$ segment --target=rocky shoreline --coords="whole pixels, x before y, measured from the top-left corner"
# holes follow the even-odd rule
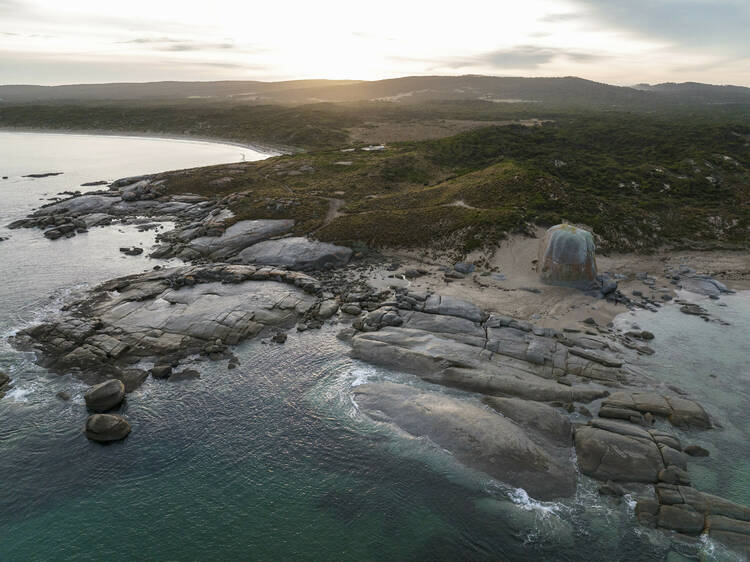
[[[95,386],[87,394],[87,406],[94,412],[85,423],[85,435],[98,442],[125,438],[131,430],[127,420],[117,413],[125,397],[148,379],[184,380],[201,374],[178,367],[195,356],[227,361],[227,368],[239,367],[231,347],[249,338],[264,338],[283,345],[286,330],[313,330],[330,321],[344,325],[338,337],[349,343],[355,359],[413,374],[430,386],[373,382],[353,387],[352,396],[362,412],[376,420],[391,424],[416,437],[425,437],[450,452],[460,461],[542,501],[573,497],[581,473],[600,482],[601,494],[636,497],[636,513],[640,523],[694,538],[703,533],[745,553],[750,553],[750,509],[691,488],[688,463],[696,448],[684,444],[669,430],[672,426],[691,431],[713,431],[711,418],[701,405],[656,382],[637,366],[637,355],[651,353],[648,333],[635,328],[622,333],[592,318],[576,328],[556,329],[489,311],[469,301],[440,291],[416,289],[407,280],[427,274],[406,269],[399,282],[376,287],[367,283],[367,263],[351,263],[353,250],[290,234],[293,220],[253,220],[233,222],[225,202],[192,195],[168,195],[154,175],[114,181],[106,191],[90,192],[45,206],[10,227],[41,228],[49,239],[71,237],[95,226],[121,222],[175,221],[176,229],[161,234],[153,258],[175,257],[195,263],[110,280],[65,306],[59,315],[14,336],[15,347],[38,352],[39,362],[60,373],[71,373]],[[590,297],[622,307],[656,308],[668,300],[621,292],[615,275],[599,276]],[[687,268],[667,271],[674,284],[710,296],[730,292],[722,283]],[[451,282],[471,275],[471,268],[456,265]],[[466,399],[438,391],[441,386],[466,390]],[[682,303],[683,312],[708,318],[695,304]],[[657,282],[646,276],[639,280],[652,290]]]

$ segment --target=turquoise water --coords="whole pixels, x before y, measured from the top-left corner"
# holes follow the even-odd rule
[[[0,341],[0,369],[12,374],[15,387],[0,403],[0,560],[213,560],[217,559],[298,560],[582,560],[659,560],[673,550],[665,535],[637,527],[630,502],[599,498],[594,483],[582,477],[576,499],[562,503],[540,504],[482,474],[465,469],[448,454],[427,441],[410,438],[360,415],[350,397],[351,386],[369,379],[388,379],[426,386],[409,375],[377,369],[351,360],[333,325],[317,332],[291,333],[284,347],[249,341],[235,351],[242,365],[229,371],[225,362],[200,363],[201,379],[179,383],[149,380],[128,398],[124,411],[134,430],[125,441],[104,446],[86,441],[81,432],[86,413],[82,395],[86,387],[68,376],[56,376],[33,364],[32,358]],[[145,257],[123,258],[116,249],[121,245],[150,244],[154,234],[109,226],[69,240],[47,241],[35,230],[0,232],[13,238],[0,244],[0,333],[4,336],[56,310],[69,295],[107,278],[152,268],[156,262]],[[118,139],[86,137],[63,158],[48,164],[44,159],[61,141],[40,134],[38,151],[27,136],[29,161],[14,160],[12,179],[0,184],[0,218],[3,224],[24,215],[42,196],[86,181],[156,171],[154,154],[171,154],[170,168],[237,160],[236,147],[195,143],[189,150],[164,140],[127,139],[128,146],[97,148]],[[693,336],[676,340],[674,354],[654,356],[660,361],[685,361],[691,352],[704,357],[694,341],[715,328],[702,322]],[[658,346],[685,320],[666,311],[641,322],[657,334]],[[17,176],[40,171],[65,171],[63,176],[31,181]],[[726,453],[723,446],[707,462],[707,470]],[[0,134],[0,148],[22,141]],[[54,395],[62,389],[74,395],[68,403]],[[470,401],[477,398],[460,392],[437,389]],[[750,310],[731,308],[739,317],[750,318]],[[665,378],[681,375],[666,368],[659,371]],[[0,158],[0,175],[12,165]],[[745,335],[730,328],[736,342]],[[706,554],[707,559],[724,558],[715,552]],[[118,155],[128,152],[127,165]]]
[[[695,488],[725,497],[739,503],[750,505],[750,337],[750,291],[742,291],[715,301],[687,293],[681,295],[698,303],[709,311],[711,315],[731,324],[727,327],[717,322],[705,322],[701,318],[682,314],[676,306],[666,307],[656,314],[643,311],[621,316],[617,322],[634,321],[657,336],[650,345],[658,352],[644,361],[645,368],[656,380],[680,389],[702,404],[719,428],[701,432],[681,432],[680,436],[684,444],[699,444],[710,451],[709,458],[694,458],[688,466]]]

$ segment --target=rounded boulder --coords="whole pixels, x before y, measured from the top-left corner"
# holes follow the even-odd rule
[[[117,441],[123,439],[130,433],[131,429],[130,425],[125,419],[120,416],[112,414],[95,414],[88,417],[86,421],[84,432],[87,438],[94,441],[101,442]]]
[[[125,385],[119,380],[115,379],[111,379],[91,387],[85,394],[84,397],[87,407],[91,410],[100,412],[104,412],[113,408],[120,404],[124,398],[125,394]]]
[[[550,283],[570,285],[580,287],[586,287],[596,282],[597,270],[595,255],[595,244],[592,234],[586,230],[567,224],[559,224],[548,229],[539,247],[538,266],[542,280]]]

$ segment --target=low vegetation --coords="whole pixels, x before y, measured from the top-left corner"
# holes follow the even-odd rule
[[[343,243],[361,242],[374,246],[411,246],[435,243],[447,237],[464,250],[495,243],[509,232],[527,230],[531,224],[548,225],[566,220],[592,227],[601,247],[616,250],[648,250],[664,244],[694,247],[746,247],[750,230],[750,125],[696,116],[692,119],[615,113],[568,115],[535,127],[513,125],[482,128],[444,139],[389,144],[384,150],[365,150],[341,143],[337,148],[276,157],[261,162],[212,167],[169,175],[173,192],[193,192],[228,197],[238,218],[295,218],[298,232],[314,232],[319,239]],[[344,202],[338,213],[330,214],[334,199]]]
[[[291,154],[259,162],[219,166],[169,174],[169,190],[228,198],[237,218],[295,218],[297,231],[338,243],[399,246],[446,244],[463,251],[496,242],[508,233],[567,220],[592,227],[601,247],[616,250],[648,250],[661,245],[747,247],[750,229],[750,90],[696,85],[661,85],[650,93],[571,79],[432,78],[366,83],[324,83],[283,85],[272,105],[231,98],[200,100],[151,99],[143,101],[31,102],[0,105],[0,126],[177,134],[292,147]],[[452,99],[464,82],[502,97],[520,97],[536,102],[500,103],[477,99]],[[323,95],[344,99],[367,95],[369,101],[341,101],[337,103],[282,104],[280,100]],[[374,101],[372,96],[388,96],[407,87],[420,94],[400,96],[408,102]],[[369,150],[367,144],[388,142],[384,150]],[[421,134],[420,140],[390,142],[410,137],[403,132]],[[243,84],[227,83],[223,87],[241,91]],[[279,86],[265,84],[267,97]],[[212,88],[211,84],[192,84],[194,88]]]

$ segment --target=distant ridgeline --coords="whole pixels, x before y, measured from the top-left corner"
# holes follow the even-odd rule
[[[174,133],[247,142],[262,142],[309,151],[232,168],[221,166],[202,169],[187,175],[165,174],[170,192],[193,192],[224,197],[237,193],[230,204],[239,218],[293,218],[297,229],[330,242],[409,246],[429,244],[466,251],[496,242],[509,232],[526,231],[531,224],[550,225],[565,222],[586,225],[594,232],[598,249],[648,250],[664,244],[683,247],[747,247],[750,229],[750,89],[692,84],[668,84],[622,88],[572,78],[550,79],[471,77],[417,77],[371,82],[302,81],[282,83],[238,82],[208,83],[173,83],[44,87],[0,86],[0,127]],[[409,142],[387,142],[395,127],[412,131]],[[384,151],[360,150],[367,141],[388,143]],[[344,202],[334,214],[328,213],[331,197]],[[307,104],[311,99],[332,101]]]

